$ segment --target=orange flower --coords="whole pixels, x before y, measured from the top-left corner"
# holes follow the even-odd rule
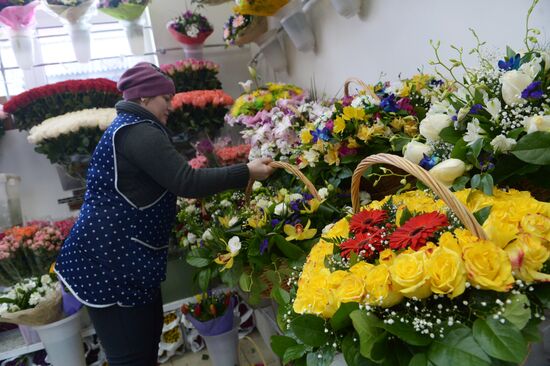
[[[174,96],[172,100],[172,105],[174,109],[178,109],[186,105],[191,105],[197,108],[203,109],[209,104],[216,107],[219,106],[228,106],[233,104],[233,98],[227,94],[222,90],[196,90],[192,91],[179,93]]]

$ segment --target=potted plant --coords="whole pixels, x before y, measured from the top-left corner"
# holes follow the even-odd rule
[[[205,41],[213,32],[213,27],[206,17],[194,11],[188,10],[181,15],[168,22],[167,28],[171,35],[179,42],[183,44],[184,53],[186,58],[201,59],[203,58],[203,45]]]

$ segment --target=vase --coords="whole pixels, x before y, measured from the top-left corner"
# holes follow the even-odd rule
[[[37,331],[32,327],[23,325],[18,325],[18,327],[23,338],[26,344],[29,345],[37,343],[39,343],[41,340],[39,336]]]
[[[213,366],[234,366],[239,364],[238,349],[238,325],[239,323],[238,318],[235,318],[232,329],[224,333],[214,336],[207,336],[201,335],[205,342]]]
[[[278,36],[276,31],[271,31],[261,35],[255,42],[260,49],[260,51],[266,61],[273,69],[275,71],[279,72],[287,70],[287,62],[283,46]]]
[[[281,9],[277,15],[281,18],[280,22],[285,31],[296,48],[300,51],[305,52],[313,50],[315,45],[315,39],[311,28],[299,1],[295,2],[290,2]]]
[[[203,60],[203,44],[185,45],[184,43],[183,48],[185,59],[188,59]]]
[[[81,310],[68,317],[62,319],[53,323],[34,327],[38,333],[48,355],[48,362],[53,366],[86,366],[84,354],[83,342],[81,336]]]
[[[145,52],[145,50],[143,25],[141,17],[133,20],[119,20],[119,21],[123,28],[127,37],[128,42],[131,53],[135,55],[143,55]]]
[[[186,59],[192,59],[203,60],[203,55],[204,43],[207,38],[211,35],[213,31],[199,33],[196,37],[190,37],[177,31],[172,25],[174,23],[171,21],[167,23],[167,29],[174,39],[183,45],[183,49],[184,53]]]
[[[34,37],[35,27],[29,27],[28,28],[18,29],[9,28],[8,30],[10,38],[11,46],[15,56],[17,64],[21,69],[26,70],[31,69],[34,64]]]
[[[332,5],[338,14],[346,18],[350,18],[356,15],[359,11],[361,5],[360,0],[331,0]]]
[[[77,61],[81,63],[86,63],[90,61],[91,57],[91,45],[90,28],[90,24],[86,21],[80,21],[72,24],[68,24],[68,30],[72,43],[73,48]]]

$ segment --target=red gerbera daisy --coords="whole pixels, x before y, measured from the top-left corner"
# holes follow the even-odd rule
[[[354,238],[351,238],[340,244],[341,253],[341,257],[348,258],[352,251],[359,255],[360,254],[365,258],[370,258],[375,252],[383,249],[382,242],[382,234],[383,230],[377,229],[378,230],[365,233],[360,233],[356,234]]]
[[[363,210],[356,214],[351,218],[350,225],[350,231],[354,233],[363,233],[375,231],[379,229],[374,226],[382,223],[388,218],[386,210]]]
[[[449,223],[446,215],[435,212],[423,214],[411,218],[407,222],[392,233],[389,238],[389,244],[392,249],[404,249],[410,246],[415,251],[423,247],[434,233],[441,228],[449,225]]]

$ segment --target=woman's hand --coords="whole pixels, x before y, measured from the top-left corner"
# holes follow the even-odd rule
[[[272,174],[275,169],[268,165],[273,160],[270,158],[259,158],[249,162],[247,165],[249,169],[250,179],[255,180],[264,180]]]

